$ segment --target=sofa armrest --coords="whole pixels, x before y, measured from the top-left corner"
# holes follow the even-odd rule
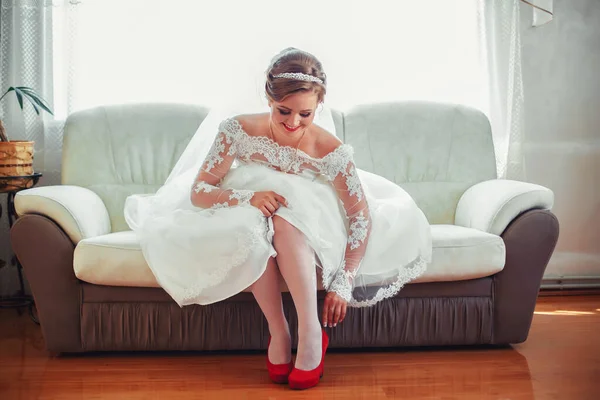
[[[79,281],[75,275],[73,267],[73,258],[75,245],[62,229],[53,221],[47,217],[34,214],[29,214],[17,219],[10,232],[10,238],[13,250],[21,263],[34,298],[47,350],[51,352],[82,352],[80,323],[81,303],[81,290]]]
[[[18,192],[15,198],[15,210],[19,216],[27,214],[38,214],[48,217],[58,224],[76,245],[82,239],[111,233],[111,225],[108,212],[103,202],[95,192],[83,187],[66,185],[56,185],[29,189]]]
[[[498,344],[521,343],[527,339],[535,308],[537,298],[543,276],[546,268],[555,248],[559,235],[559,223],[556,217],[551,211],[538,209],[525,212],[516,218],[505,230],[502,235],[506,248],[506,261],[504,269],[493,276],[493,301],[494,307],[492,344]]]
[[[551,209],[554,201],[554,195],[551,190],[543,186],[519,181],[495,179],[475,184],[466,191],[459,200],[455,216],[455,225],[478,229],[485,232],[500,235],[515,218],[526,211],[534,209]]]

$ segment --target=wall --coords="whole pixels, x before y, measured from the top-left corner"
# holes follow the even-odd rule
[[[549,187],[556,193],[554,211],[559,220],[561,231],[556,251],[549,264],[545,277],[548,281],[565,277],[600,278],[600,0],[554,0],[554,20],[540,27],[531,27],[532,9],[525,4],[521,4],[521,33],[524,93],[525,97],[525,132],[524,149],[526,180]]]

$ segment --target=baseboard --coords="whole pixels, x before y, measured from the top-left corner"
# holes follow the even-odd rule
[[[594,295],[600,296],[600,288],[590,288],[588,289],[541,289],[538,296],[540,297],[563,296],[596,296]]]
[[[575,289],[587,290],[592,289],[600,289],[600,277],[572,276],[574,277],[567,277],[545,278],[542,280],[541,287],[542,290],[552,290]]]

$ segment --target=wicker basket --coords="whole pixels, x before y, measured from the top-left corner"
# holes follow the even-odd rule
[[[0,142],[0,176],[5,176],[16,177],[10,182],[5,182],[5,184],[26,187],[33,184],[30,177],[33,173],[33,165],[34,141],[10,141],[8,142]],[[29,176],[29,178],[17,178],[20,176]]]

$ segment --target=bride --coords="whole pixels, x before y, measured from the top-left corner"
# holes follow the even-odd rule
[[[289,47],[274,57],[266,73],[265,91],[270,111],[266,113],[238,115],[219,120],[212,113],[204,120],[163,187],[155,195],[133,195],[126,200],[125,213],[128,224],[138,235],[145,258],[157,281],[179,305],[215,303],[250,288],[267,320],[271,337],[267,357],[267,367],[272,381],[300,389],[316,386],[323,373],[323,361],[329,338],[320,326],[317,308],[317,266],[321,271],[322,286],[328,291],[321,314],[323,327],[335,327],[344,320],[347,307],[369,306],[397,294],[403,285],[421,275],[431,257],[431,236],[428,221],[409,195],[393,182],[354,167],[352,147],[337,139],[331,117],[323,123],[314,123],[318,106],[323,103],[328,81],[321,64],[312,54]],[[284,314],[279,286],[279,273],[284,278],[298,314],[298,345],[296,361],[292,362],[290,330]]]

